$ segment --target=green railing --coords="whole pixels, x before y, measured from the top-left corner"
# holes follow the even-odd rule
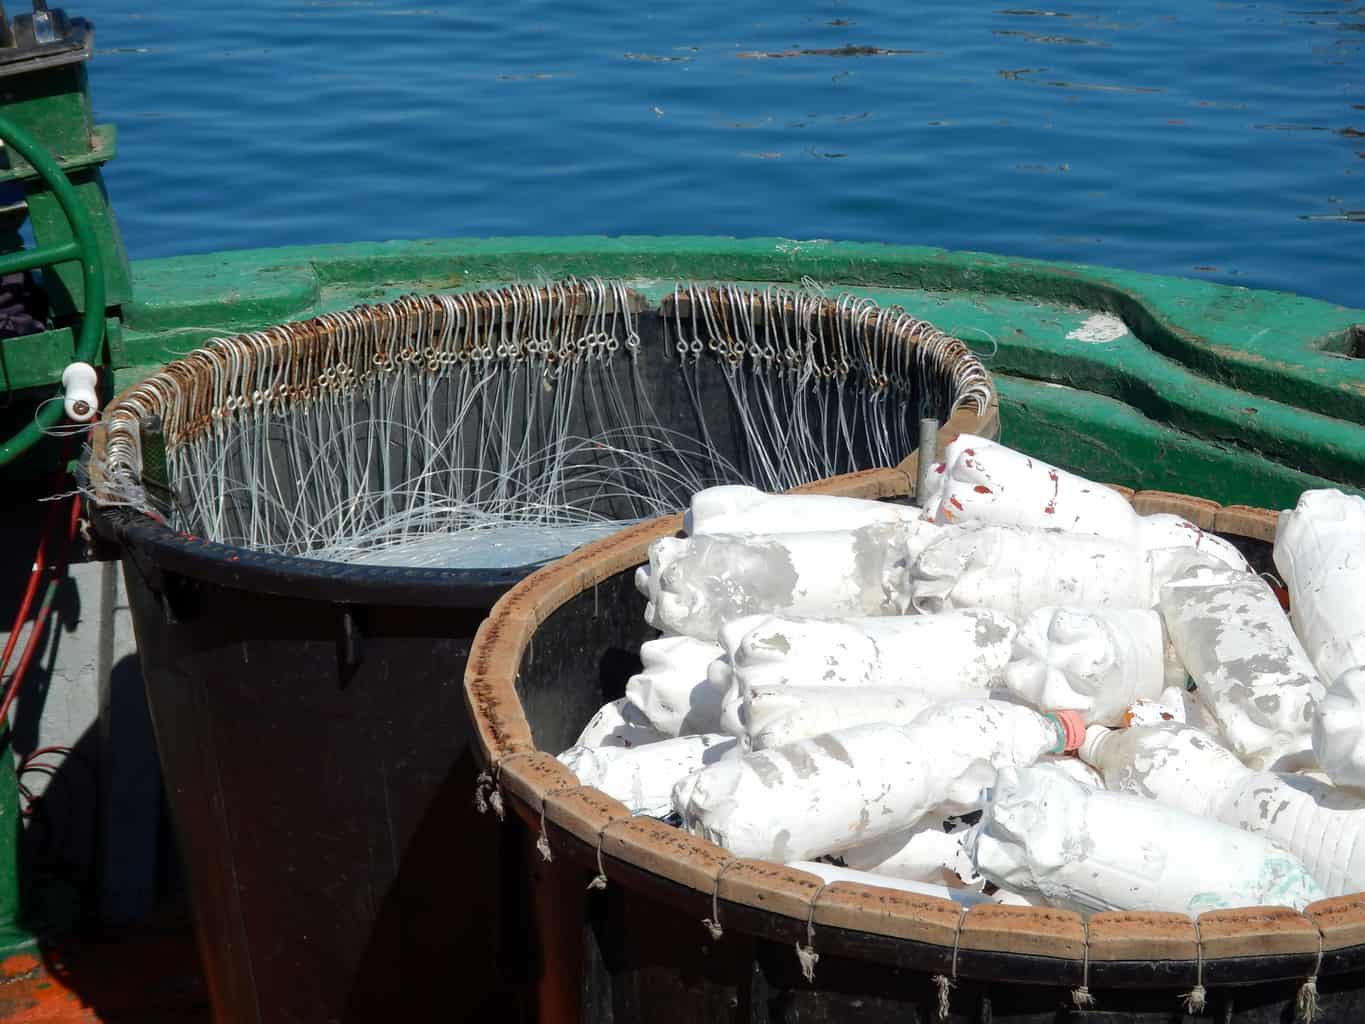
[[[73,238],[68,242],[25,250],[0,257],[0,275],[77,260],[82,264],[84,290],[84,313],[73,360],[95,364],[99,362],[104,333],[105,280],[93,229],[74,189],[53,157],[25,131],[7,119],[0,118],[0,137],[9,149],[27,161],[51,189],[69,224]],[[31,449],[63,416],[63,405],[59,400],[41,404],[33,420],[0,447],[0,469],[8,465]]]

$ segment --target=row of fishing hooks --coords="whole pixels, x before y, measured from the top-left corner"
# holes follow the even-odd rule
[[[965,403],[981,411],[993,396],[989,376],[965,345],[901,310],[847,295],[832,299],[811,288],[678,285],[658,308],[658,327],[640,333],[647,300],[620,280],[572,279],[465,293],[413,296],[212,341],[135,387],[110,407],[95,489],[97,500],[146,508],[147,437],[163,448],[171,525],[201,537],[274,552],[352,561],[440,534],[463,535],[520,527],[612,526],[681,508],[701,488],[738,481],[773,490],[872,465],[892,465],[915,445],[919,416],[944,416]]]

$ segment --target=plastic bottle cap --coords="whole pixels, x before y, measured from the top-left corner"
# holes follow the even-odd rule
[[[1049,712],[1044,716],[1051,719],[1057,724],[1060,734],[1058,745],[1052,752],[1065,754],[1077,751],[1085,737],[1086,723],[1078,710],[1063,709]]]
[[[1122,730],[1095,725],[1087,728],[1085,738],[1078,752],[1078,756],[1093,767],[1099,768],[1099,758],[1110,737],[1119,734]]]

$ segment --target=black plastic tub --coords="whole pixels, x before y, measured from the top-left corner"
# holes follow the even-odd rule
[[[554,299],[599,361],[593,367],[643,390],[652,409],[744,470],[744,427],[733,413],[733,372],[749,355],[699,343],[688,356],[686,388],[679,386],[679,355],[665,344],[670,324],[699,329],[703,298],[726,314],[708,327],[729,338],[740,315],[791,316],[792,292],[676,291],[660,312],[623,287],[611,286],[611,302],[639,313],[640,367],[601,363],[605,321],[575,311],[607,294],[600,282],[445,297],[410,298],[211,344],[111,402],[88,463],[100,532],[119,545],[172,819],[182,849],[215,1016],[231,1024],[452,1019],[516,1020],[533,1011],[544,961],[523,955],[529,886],[520,845],[475,821],[476,756],[462,682],[475,633],[492,604],[534,567],[487,570],[394,568],[335,563],[246,545],[232,535],[254,522],[275,530],[274,510],[293,498],[293,482],[282,474],[263,513],[248,488],[225,499],[227,535],[205,539],[163,452],[208,425],[256,414],[274,431],[287,421],[291,405],[335,396],[338,379],[365,382],[383,374],[433,375],[438,397],[452,367],[500,358],[484,338],[471,356],[448,317],[482,315],[495,326]],[[901,327],[879,339],[889,362],[848,377],[847,352],[808,344],[806,355],[842,403],[859,388],[879,387],[902,438],[923,413],[993,437],[998,423],[990,379],[962,344],[902,315],[864,321]],[[865,418],[849,428],[845,468],[895,463],[908,449],[873,455]],[[817,311],[832,332],[876,311],[826,302]],[[398,432],[380,461],[389,475],[419,456]],[[558,359],[547,342],[507,357],[513,362]],[[624,345],[631,340],[616,321],[610,337]],[[528,403],[550,389],[536,378]],[[277,442],[268,432],[258,438],[263,451]],[[576,423],[591,434],[591,409]]]
[[[500,1007],[520,981],[500,971],[491,936],[497,916],[499,867],[496,843],[474,840],[474,765],[460,679],[475,631],[493,601],[526,571],[381,570],[269,556],[181,537],[136,515],[106,515],[105,525],[122,544],[124,573],[159,752],[186,870],[216,1020],[227,1021],[367,1021],[445,1018],[456,1001],[475,1018],[500,1019]]]

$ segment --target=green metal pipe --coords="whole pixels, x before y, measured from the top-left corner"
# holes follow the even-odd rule
[[[0,257],[0,275],[4,275],[80,258],[81,251],[79,245],[74,241],[38,249],[24,250]]]
[[[50,187],[69,223],[74,242],[27,251],[0,262],[0,274],[77,259],[82,263],[85,300],[85,311],[73,359],[93,364],[98,363],[104,330],[105,282],[93,229],[72,185],[51,155],[24,130],[7,118],[0,118],[0,138],[32,166]],[[40,406],[33,420],[0,447],[0,468],[4,468],[35,446],[63,415],[62,402],[52,401]]]

